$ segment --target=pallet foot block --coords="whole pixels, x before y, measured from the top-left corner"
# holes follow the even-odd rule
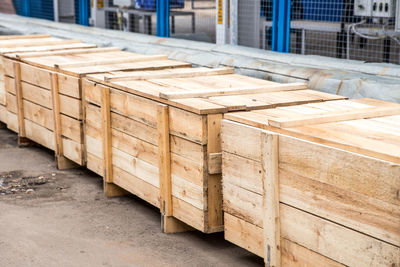
[[[190,231],[196,230],[195,229],[186,224],[179,220],[171,216],[166,216],[168,215],[161,214],[161,228],[162,232],[168,234],[178,233]]]
[[[61,155],[57,155],[55,156],[57,168],[59,170],[73,169],[79,167],[79,165],[72,161]]]
[[[117,185],[157,207],[165,220],[166,232],[176,232],[174,222],[184,223],[197,230],[207,233],[211,233],[223,231],[221,167],[222,154],[221,145],[221,126],[223,115],[228,112],[297,105],[301,103],[310,103],[344,99],[343,97],[308,90],[304,83],[280,84],[234,74],[234,70],[229,68],[200,68],[178,67],[172,68],[160,63],[153,62],[153,68],[145,71],[128,71],[88,75],[83,82],[86,103],[85,108],[86,119],[85,123],[86,155],[88,168],[105,177],[106,181]]]
[[[52,37],[49,35],[17,35],[15,36],[1,36],[0,43],[0,53],[1,57],[4,55],[12,53],[33,52],[47,52],[60,50],[77,49],[95,47],[95,45],[89,44],[84,44],[77,40],[68,40]],[[5,87],[4,66],[3,60],[0,58],[0,122],[7,123],[7,112],[6,105],[7,95],[7,91]]]
[[[31,140],[25,137],[18,136],[18,146],[21,147],[26,147],[30,146],[35,145],[35,144],[36,143]]]
[[[400,105],[371,99],[333,101],[237,113],[227,113],[222,123],[222,157],[225,235],[226,239],[264,258],[266,266],[400,266],[400,199],[398,193],[400,189]]]
[[[128,192],[122,188],[112,183],[104,182],[104,192],[106,196],[112,198],[110,197],[115,197],[124,196],[129,194],[129,192]]]

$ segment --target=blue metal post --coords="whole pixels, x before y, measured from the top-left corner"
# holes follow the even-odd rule
[[[290,35],[290,0],[273,0],[273,19],[272,42],[272,49],[273,51],[289,53]]]
[[[78,19],[78,23],[85,26],[89,26],[89,11],[90,5],[89,0],[79,0],[79,4],[78,11],[79,9]]]
[[[22,12],[23,16],[30,17],[30,0],[22,0]]]
[[[157,36],[162,37],[168,37],[170,36],[169,23],[169,0],[156,0],[157,2],[156,8],[157,16]]]

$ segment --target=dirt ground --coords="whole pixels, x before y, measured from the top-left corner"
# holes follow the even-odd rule
[[[106,198],[102,192],[101,178],[84,169],[63,171],[57,171],[51,152],[41,147],[18,148],[15,134],[5,129],[0,129],[0,266],[112,266],[262,266],[263,260],[224,240],[223,234],[206,235],[196,231],[185,233],[168,235],[160,233],[160,215],[157,209],[133,196],[114,198]]]

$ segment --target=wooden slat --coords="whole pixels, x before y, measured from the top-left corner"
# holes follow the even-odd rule
[[[44,38],[48,38],[52,36],[49,34],[36,34],[34,35],[10,35],[0,36],[0,40],[6,40],[23,39],[29,39]]]
[[[104,77],[104,81],[109,82],[122,81],[145,80],[151,79],[174,78],[182,78],[204,76],[208,76],[230,74],[234,74],[234,68],[218,68],[214,69],[200,68],[183,68],[181,69],[175,69],[171,71],[158,71],[142,73],[132,73],[123,75],[107,76]]]
[[[16,58],[23,59],[35,57],[53,56],[66,55],[72,55],[81,54],[98,53],[105,52],[120,51],[120,49],[116,47],[96,48],[95,49],[95,45],[93,45],[93,48],[81,48],[66,50],[57,51],[33,52],[28,52],[24,53],[16,54],[15,55]]]
[[[23,54],[23,55],[36,52],[40,53],[61,51],[68,50],[93,48],[98,47],[94,44],[90,44],[79,42],[78,43],[68,44],[57,44],[53,45],[35,46],[22,47],[6,48],[0,48],[0,54],[4,55],[3,56],[3,57],[10,58],[14,59]]]
[[[231,215],[226,213],[225,216],[225,236],[227,240],[244,248],[261,257],[264,257],[263,250],[263,229]],[[299,267],[344,267],[346,266],[335,261],[304,247],[297,244],[287,239],[281,238],[282,256],[282,266]]]
[[[160,93],[159,96],[160,98],[169,100],[174,99],[192,98],[201,97],[206,97],[228,95],[254,94],[281,91],[286,91],[307,89],[308,85],[305,83],[291,83],[287,84],[277,84],[265,86],[252,87],[242,88],[226,88],[220,89],[198,90],[188,91],[182,92],[178,92]]]
[[[159,104],[157,108],[157,118],[158,140],[158,159],[160,187],[160,210],[163,215],[168,217],[173,215],[172,198],[171,166],[170,150],[169,125],[169,111],[168,106]]]
[[[113,183],[112,164],[112,149],[111,118],[110,95],[110,88],[102,86],[100,86],[102,98],[101,108],[102,124],[102,136],[103,158],[103,163],[104,179],[105,183]]]
[[[161,55],[154,55],[150,56],[138,56],[128,57],[116,59],[107,59],[92,61],[87,61],[70,63],[60,64],[55,64],[54,67],[57,68],[61,69],[70,68],[80,67],[91,66],[95,66],[111,64],[126,63],[147,61],[158,60],[169,59],[165,56]]]
[[[395,115],[400,114],[400,105],[388,105],[388,107],[380,107],[350,110],[342,112],[332,112],[324,114],[310,115],[306,115],[299,118],[269,119],[268,124],[274,127],[281,128],[299,127],[300,126],[315,124],[320,124],[332,122],[337,122],[341,121],[362,119]]]
[[[207,182],[205,190],[208,194],[206,194],[206,198],[203,201],[207,203],[208,219],[208,223],[207,227],[220,227],[223,225],[222,206],[222,187],[221,180],[222,178],[220,173],[216,172],[213,174],[208,174]],[[210,158],[210,153],[220,153],[222,150],[221,145],[222,141],[221,140],[222,114],[208,114],[207,117],[207,136],[208,140],[207,147],[207,157]],[[216,163],[221,167],[221,161]]]
[[[211,174],[218,174],[222,173],[222,153],[209,153],[208,156],[208,173]]]
[[[18,123],[19,129],[18,131],[19,137],[26,137],[25,128],[24,114],[23,103],[22,89],[21,82],[21,71],[20,64],[16,62],[13,63],[13,64],[15,76],[14,80],[15,84],[17,101],[18,113]]]
[[[82,41],[78,40],[66,40],[58,39],[60,40],[55,39],[57,40],[45,40],[37,42],[31,43],[32,42],[22,43],[16,43],[12,44],[8,43],[4,44],[0,43],[0,48],[22,47],[33,46],[55,45],[60,44],[68,44],[79,43]]]
[[[279,197],[279,166],[278,134],[270,132],[263,131],[261,135],[262,167],[263,189],[263,218],[264,240],[264,259],[267,266],[276,267],[281,267],[281,251],[280,244],[281,236],[280,232]]]
[[[52,85],[52,98],[53,108],[54,126],[54,130],[56,149],[55,148],[56,156],[59,156],[58,157],[63,155],[62,136],[61,124],[60,111],[59,90],[58,81],[58,77],[57,73],[53,73],[51,74],[50,74]]]

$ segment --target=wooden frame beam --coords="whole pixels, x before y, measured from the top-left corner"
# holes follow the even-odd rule
[[[397,115],[400,114],[400,105],[390,105],[387,107],[382,107],[366,108],[351,110],[335,112],[331,112],[324,114],[309,115],[305,115],[300,118],[280,119],[269,119],[268,122],[269,125],[274,127],[281,128],[298,127],[306,125],[318,124],[334,122],[353,120],[364,119],[378,117]]]
[[[49,34],[38,34],[36,35],[14,35],[0,36],[0,40],[7,40],[24,39],[33,39],[44,38],[48,38],[52,36]]]
[[[267,267],[281,267],[281,236],[280,231],[279,202],[279,154],[278,141],[279,135],[268,131],[263,131],[261,134],[261,151],[263,191],[263,221],[264,243],[264,259]]]
[[[51,91],[52,95],[53,115],[54,128],[55,148],[55,155],[57,166],[59,170],[75,168],[77,165],[68,159],[64,157],[63,152],[62,128],[61,123],[60,103],[58,73],[50,73],[51,81]]]
[[[160,98],[168,100],[174,99],[195,98],[203,97],[222,96],[240,95],[247,94],[253,94],[275,92],[280,91],[284,91],[303,90],[308,88],[308,83],[290,83],[286,84],[276,84],[272,85],[255,87],[241,88],[227,88],[219,89],[201,90],[185,91],[165,93],[159,93]]]
[[[45,41],[31,43],[27,42],[28,43],[18,44],[11,44],[13,45],[7,44],[1,44],[0,42],[0,48],[9,48],[18,47],[37,46],[42,46],[53,45],[62,44],[75,43],[79,43],[82,41],[76,40],[49,40]]]
[[[85,54],[94,53],[107,52],[120,51],[120,49],[116,47],[100,48],[96,48],[94,44],[93,48],[87,47],[89,48],[79,48],[67,50],[56,51],[38,52],[28,52],[16,55],[16,57],[21,59],[35,57],[51,56],[64,55],[68,55]]]
[[[178,68],[180,69],[175,69],[168,71],[158,71],[151,73],[144,74],[142,73],[133,73],[125,75],[105,76],[103,80],[107,82],[114,81],[127,81],[142,80],[154,79],[177,78],[187,78],[205,76],[221,75],[230,74],[234,74],[234,68],[218,68],[214,69],[200,68]]]
[[[167,233],[174,233],[187,231],[192,229],[191,227],[173,217],[172,189],[171,174],[170,142],[169,121],[169,109],[167,105],[159,104],[157,108],[157,120],[158,142],[158,156],[159,172],[160,194],[161,227],[162,232]]]
[[[84,67],[93,66],[106,65],[124,63],[130,63],[148,61],[158,60],[162,60],[169,59],[165,56],[161,55],[154,55],[150,56],[135,56],[122,58],[112,59],[107,59],[92,61],[79,62],[71,63],[59,64],[55,64],[54,67],[59,69],[66,68]]]
[[[17,102],[18,114],[17,113],[18,121],[18,144],[21,148],[21,146],[26,146],[32,144],[33,142],[26,137],[24,113],[23,98],[22,88],[21,81],[21,72],[20,63],[16,62],[13,62],[14,76],[15,74],[14,81],[15,85]]]

